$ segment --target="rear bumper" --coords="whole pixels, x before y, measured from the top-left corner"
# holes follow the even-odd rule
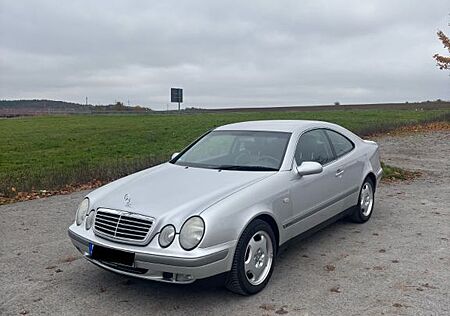
[[[68,234],[75,247],[80,251],[87,260],[103,268],[117,273],[140,278],[158,281],[174,283],[191,283],[198,279],[204,278],[225,272],[230,270],[233,253],[232,248],[226,248],[213,252],[209,252],[202,256],[194,257],[185,257],[167,256],[146,252],[141,252],[133,251],[135,255],[134,263],[132,267],[122,265],[109,262],[105,262],[93,259],[90,255],[89,248],[89,244],[105,246],[95,241],[90,240],[76,233],[69,229]],[[107,247],[115,249],[110,242]],[[117,249],[122,250],[122,248]]]
[[[376,173],[376,181],[377,179],[376,183],[378,184],[382,177],[383,171],[383,170],[380,166],[380,168]]]

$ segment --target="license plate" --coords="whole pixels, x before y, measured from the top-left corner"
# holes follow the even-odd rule
[[[91,258],[97,260],[107,262],[115,263],[129,266],[133,266],[135,255],[134,253],[123,251],[92,244],[89,244],[89,251]]]

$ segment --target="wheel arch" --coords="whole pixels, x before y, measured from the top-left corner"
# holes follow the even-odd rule
[[[274,233],[276,240],[276,247],[278,251],[280,238],[279,233],[279,229],[277,223],[273,217],[271,215],[267,214],[261,214],[253,219],[252,221],[256,219],[259,219],[264,221],[268,223],[271,227]],[[250,220],[249,224],[251,222]]]
[[[375,175],[372,171],[368,173],[365,177],[363,181],[363,184],[366,179],[370,179],[372,182],[374,186],[373,190],[374,190],[375,193],[377,185],[377,180]]]
[[[247,221],[246,225],[244,225],[238,236],[238,240],[240,239],[244,231],[248,226],[250,223],[258,219],[266,222],[271,228],[275,236],[276,240],[276,250],[277,252],[279,248],[280,236],[280,231],[277,223],[273,215],[269,213],[259,213]]]

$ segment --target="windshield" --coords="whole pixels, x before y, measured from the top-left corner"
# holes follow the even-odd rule
[[[212,131],[189,147],[180,155],[175,158],[171,162],[178,165],[205,168],[227,170],[268,171],[277,171],[281,166],[291,133],[281,132],[251,131]]]

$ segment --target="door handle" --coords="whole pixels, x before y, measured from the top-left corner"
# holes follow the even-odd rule
[[[336,172],[335,176],[337,177],[341,176],[344,172],[344,169],[338,169]]]

